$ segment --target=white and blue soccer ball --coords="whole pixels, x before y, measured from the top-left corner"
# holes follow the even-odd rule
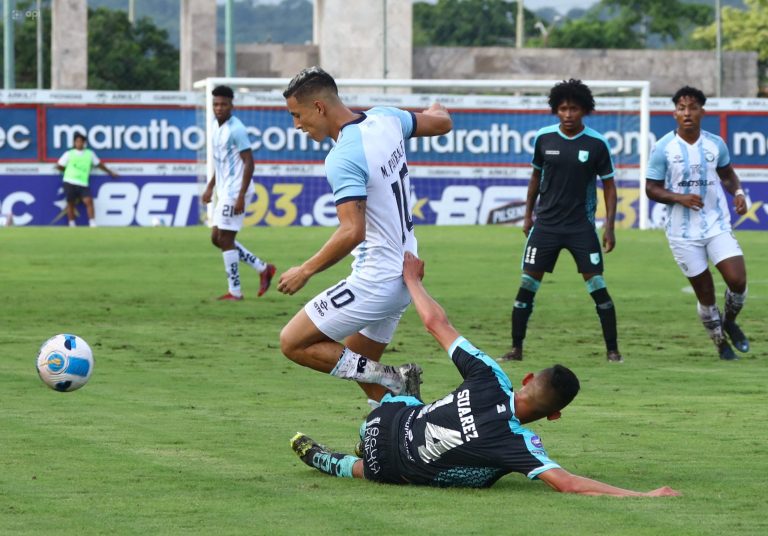
[[[85,385],[93,372],[94,362],[92,351],[89,345],[80,337],[70,334],[59,334],[47,340],[41,347],[37,359],[36,367],[39,375],[43,382],[51,388],[57,391],[65,392],[77,390]]]

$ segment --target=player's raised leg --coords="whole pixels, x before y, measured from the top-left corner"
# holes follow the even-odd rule
[[[341,378],[358,382],[371,400],[378,401],[389,391],[398,394],[412,394],[417,397],[419,393],[406,392],[406,388],[413,385],[413,381],[407,381],[410,376],[405,374],[411,370],[412,366],[395,367],[382,364],[378,362],[386,344],[372,342],[364,344],[361,337],[352,337],[350,341],[358,351],[337,342],[319,330],[306,311],[302,308],[282,330],[280,336],[281,350],[287,358],[303,366]],[[363,355],[359,351],[370,351],[374,356]]]
[[[272,279],[276,272],[276,267],[272,264],[265,262],[251,252],[235,239],[234,245],[238,252],[240,261],[250,266],[259,272],[260,276],[260,288],[258,294],[260,298],[270,287]]]

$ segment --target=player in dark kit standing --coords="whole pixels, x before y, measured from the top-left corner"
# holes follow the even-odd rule
[[[594,110],[595,104],[590,88],[578,80],[571,79],[557,84],[551,89],[548,102],[559,123],[539,130],[534,143],[533,170],[527,194],[523,231],[528,238],[524,249],[522,281],[512,310],[512,349],[500,360],[522,360],[524,339],[536,296],[545,272],[553,272],[560,250],[565,249],[571,253],[595,303],[607,350],[607,361],[622,362],[617,340],[616,313],[603,276],[603,259],[600,243],[595,229],[596,191],[596,177],[601,177],[606,208],[602,245],[607,254],[615,247],[614,227],[617,199],[613,165],[606,139],[601,134],[585,125],[582,120]]]
[[[422,283],[423,262],[411,254],[405,253],[403,277],[418,314],[425,327],[448,353],[464,381],[445,397],[426,405],[415,397],[385,395],[381,406],[369,414],[361,431],[361,457],[332,452],[302,434],[297,434],[291,441],[292,448],[306,464],[328,474],[339,477],[352,477],[394,484],[415,484],[436,486],[489,487],[507,473],[516,472],[543,481],[556,491],[589,495],[635,496],[674,496],[680,493],[668,487],[642,492],[619,488],[599,481],[570,473],[549,458],[540,438],[522,425],[544,418],[555,420],[579,391],[579,381],[573,372],[559,364],[524,376],[521,389],[513,391],[512,384],[500,365],[461,336],[450,323],[443,309],[427,292]]]

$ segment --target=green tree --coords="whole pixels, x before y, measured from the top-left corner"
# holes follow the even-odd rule
[[[149,18],[141,18],[132,27],[125,12],[99,8],[88,12],[88,88],[93,89],[120,90],[177,90],[179,83],[179,51],[168,40],[167,32],[156,27]],[[16,88],[37,88],[37,69],[36,18],[24,17],[15,23],[15,68]],[[51,16],[49,7],[43,7],[42,12],[44,27],[43,34],[44,88],[50,87],[51,59]],[[17,2],[16,9],[23,12],[34,8],[34,1]]]
[[[711,23],[713,16],[711,5],[688,3],[681,0],[601,0],[598,4],[589,9],[582,18],[567,21],[553,30],[549,40],[551,46],[566,48],[644,48],[653,43],[670,45],[685,39],[688,32],[695,27]]]
[[[735,51],[758,51],[761,93],[768,94],[768,38],[768,0],[745,0],[746,9],[742,10],[734,7],[724,7],[721,14],[722,24],[723,49]],[[698,29],[693,33],[693,38],[698,41],[707,49],[714,49],[716,41],[716,26],[712,24]]]
[[[88,86],[92,89],[123,90],[178,90],[179,78],[179,51],[169,43],[167,32],[156,27],[149,18],[142,18],[131,25],[125,12],[99,8],[88,12],[88,58],[89,62],[88,77]]]
[[[413,42],[415,46],[507,46],[515,43],[517,7],[517,3],[506,0],[439,0],[434,4],[420,2],[414,4],[413,17]],[[538,19],[534,14],[525,10],[525,36],[535,36],[539,33],[534,26]]]

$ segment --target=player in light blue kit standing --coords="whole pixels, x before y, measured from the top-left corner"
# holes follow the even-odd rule
[[[239,271],[239,262],[243,262],[260,272],[260,288],[257,296],[262,296],[268,289],[276,270],[274,265],[266,263],[254,255],[236,240],[236,236],[242,227],[245,215],[245,199],[253,193],[252,178],[254,167],[251,145],[243,123],[232,114],[234,93],[229,86],[217,86],[212,92],[213,97],[214,125],[212,137],[214,166],[214,174],[202,196],[203,203],[210,203],[215,189],[217,200],[214,212],[211,239],[212,243],[221,250],[228,279],[228,292],[217,299],[229,301],[239,301],[243,299]]]
[[[727,334],[736,348],[743,353],[749,351],[749,341],[735,321],[745,302],[747,291],[747,277],[743,253],[732,232],[728,205],[723,188],[733,195],[735,211],[739,216],[747,212],[746,197],[731,163],[727,146],[719,136],[700,129],[707,97],[700,90],[685,85],[671,98],[675,105],[674,116],[679,128],[663,136],[655,146],[650,157],[645,193],[650,199],[667,205],[666,234],[675,260],[691,284],[698,300],[697,308],[699,316],[723,360],[738,359],[724,336]],[[708,266],[710,260],[721,274],[727,286],[725,293],[725,310],[722,316],[716,304],[714,282]]]
[[[401,277],[404,252],[417,252],[410,206],[411,189],[405,152],[405,138],[446,134],[452,127],[452,120],[444,107],[436,103],[422,113],[414,113],[391,107],[376,107],[361,113],[352,111],[340,100],[335,80],[319,67],[311,67],[299,72],[283,93],[295,126],[319,143],[330,136],[336,143],[325,159],[326,175],[334,195],[339,225],[328,241],[311,257],[300,265],[290,268],[281,275],[277,290],[291,295],[300,290],[313,275],[330,267],[351,253],[354,257],[351,275],[313,298],[285,326],[280,334],[281,349],[286,357],[304,366],[342,378],[359,382],[373,406],[388,392],[418,395],[421,371],[416,365],[386,366],[378,363],[411,299]]]

